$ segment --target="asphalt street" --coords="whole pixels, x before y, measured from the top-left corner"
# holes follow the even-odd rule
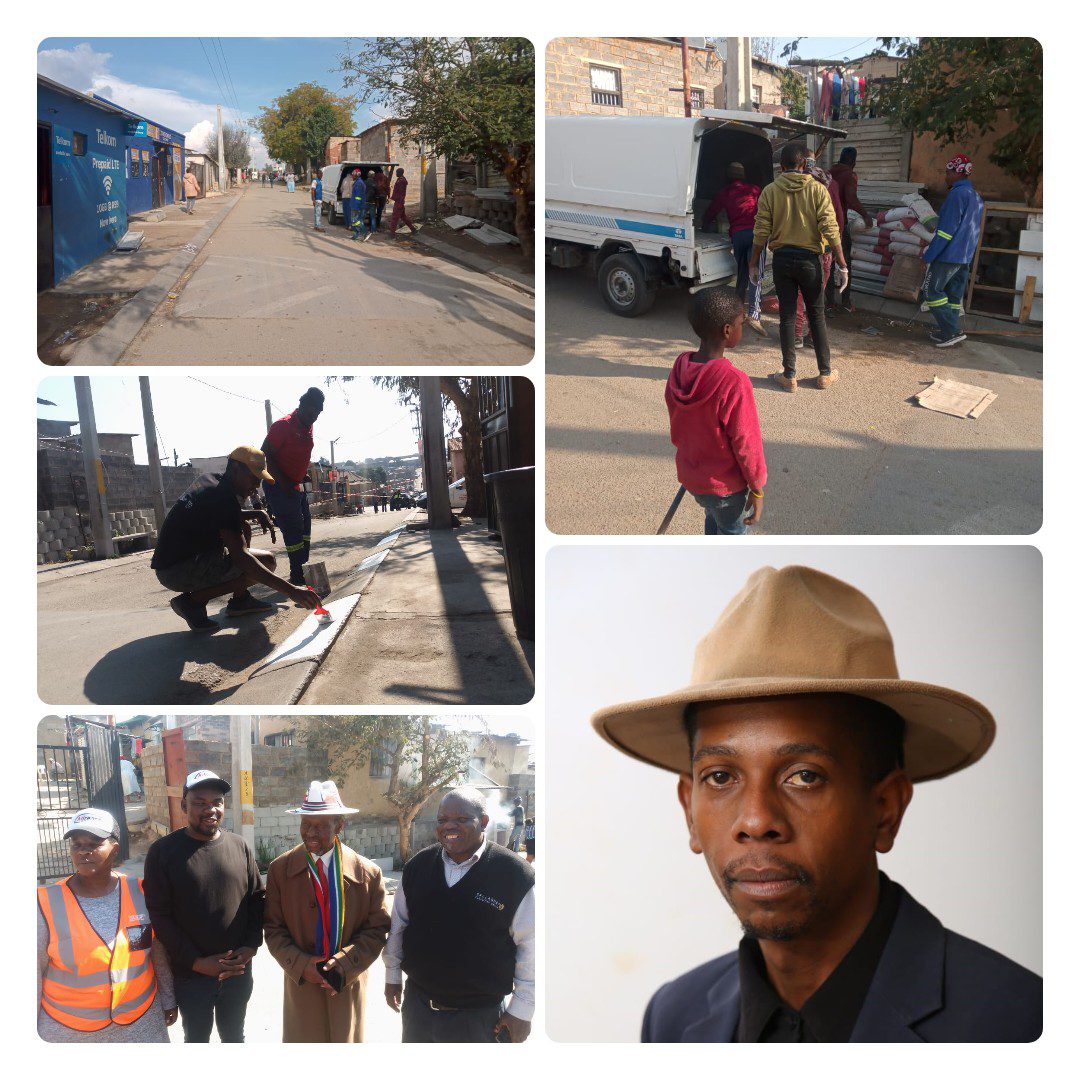
[[[267,616],[220,617],[223,629],[211,635],[192,633],[167,605],[172,595],[160,586],[150,566],[151,552],[111,560],[41,568],[38,573],[38,686],[41,699],[51,704],[105,704],[206,705],[226,701],[238,692],[267,656],[304,621],[307,613],[261,586],[252,592],[278,604]],[[325,561],[332,588],[344,581],[388,532],[401,526],[413,512],[408,510],[374,514],[369,510],[362,515],[314,520],[311,562]],[[273,551],[278,557],[278,571],[288,571],[280,532],[275,545],[256,529],[252,547]],[[213,618],[229,597],[210,603],[209,614]]]
[[[344,227],[325,224],[326,232],[314,232],[309,191],[250,187],[209,241],[168,301],[161,305],[124,354],[121,363],[311,363],[315,362],[457,364],[474,362],[518,364],[530,361],[534,347],[533,300],[523,293],[435,254],[408,239],[405,231],[391,239],[387,219],[372,240],[353,242]]]
[[[756,534],[1030,534],[1042,525],[1042,354],[974,339],[948,351],[933,348],[923,327],[889,327],[886,317],[853,315],[829,321],[833,367],[840,380],[824,392],[813,387],[816,365],[810,345],[799,354],[799,389],[794,395],[771,385],[768,375],[781,369],[777,316],[764,316],[768,341],[747,330],[731,359],[751,377],[764,437],[769,478],[763,520]],[[561,534],[654,534],[678,489],[664,393],[666,379],[678,353],[697,347],[685,318],[685,296],[677,290],[662,291],[651,311],[632,320],[610,314],[584,271],[549,270],[547,276],[546,498],[548,527]],[[985,387],[999,396],[977,420],[960,419],[922,409],[910,400],[936,376]],[[668,534],[702,534],[704,512],[687,496],[673,520]],[[861,329],[872,324],[884,332],[868,337]]]

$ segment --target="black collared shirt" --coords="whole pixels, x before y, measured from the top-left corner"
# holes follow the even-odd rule
[[[761,949],[756,940],[743,937],[739,947],[739,966],[741,1009],[736,1041],[789,1043],[812,1042],[845,1042],[849,1040],[892,928],[900,902],[900,892],[884,873],[879,873],[879,904],[863,933],[826,980],[799,1010],[792,1009],[782,1001],[769,981]]]

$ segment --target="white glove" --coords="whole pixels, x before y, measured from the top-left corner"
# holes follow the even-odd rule
[[[841,292],[845,291],[848,286],[850,278],[849,271],[845,268],[836,268],[836,288]]]

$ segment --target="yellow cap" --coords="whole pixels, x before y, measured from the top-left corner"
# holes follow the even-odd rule
[[[251,446],[240,446],[229,455],[229,459],[240,462],[248,468],[255,476],[260,477],[270,483],[275,483],[274,478],[267,472],[265,454],[260,450]]]

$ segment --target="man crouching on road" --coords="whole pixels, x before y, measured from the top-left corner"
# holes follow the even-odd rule
[[[255,448],[241,446],[230,454],[224,473],[202,475],[175,504],[165,518],[151,565],[163,587],[180,594],[169,601],[173,611],[186,621],[192,631],[215,632],[221,624],[207,617],[206,603],[231,592],[232,596],[224,611],[232,616],[266,611],[273,606],[250,596],[248,587],[259,582],[310,610],[318,606],[317,596],[308,589],[291,584],[275,574],[276,560],[271,553],[250,548],[252,520],[274,536],[269,516],[262,510],[242,510],[242,503],[255,491],[260,480],[274,481],[266,470],[265,454]]]
[[[437,843],[420,851],[406,863],[394,901],[390,934],[384,955],[386,1004],[402,1014],[402,1042],[420,1043],[524,1042],[530,1033],[535,997],[535,912],[533,868],[505,848],[488,842],[484,834],[489,821],[483,796],[474,788],[461,787],[450,790],[440,803],[436,825]],[[403,996],[402,971],[408,977]],[[512,993],[509,1003],[503,1009],[503,998]]]

